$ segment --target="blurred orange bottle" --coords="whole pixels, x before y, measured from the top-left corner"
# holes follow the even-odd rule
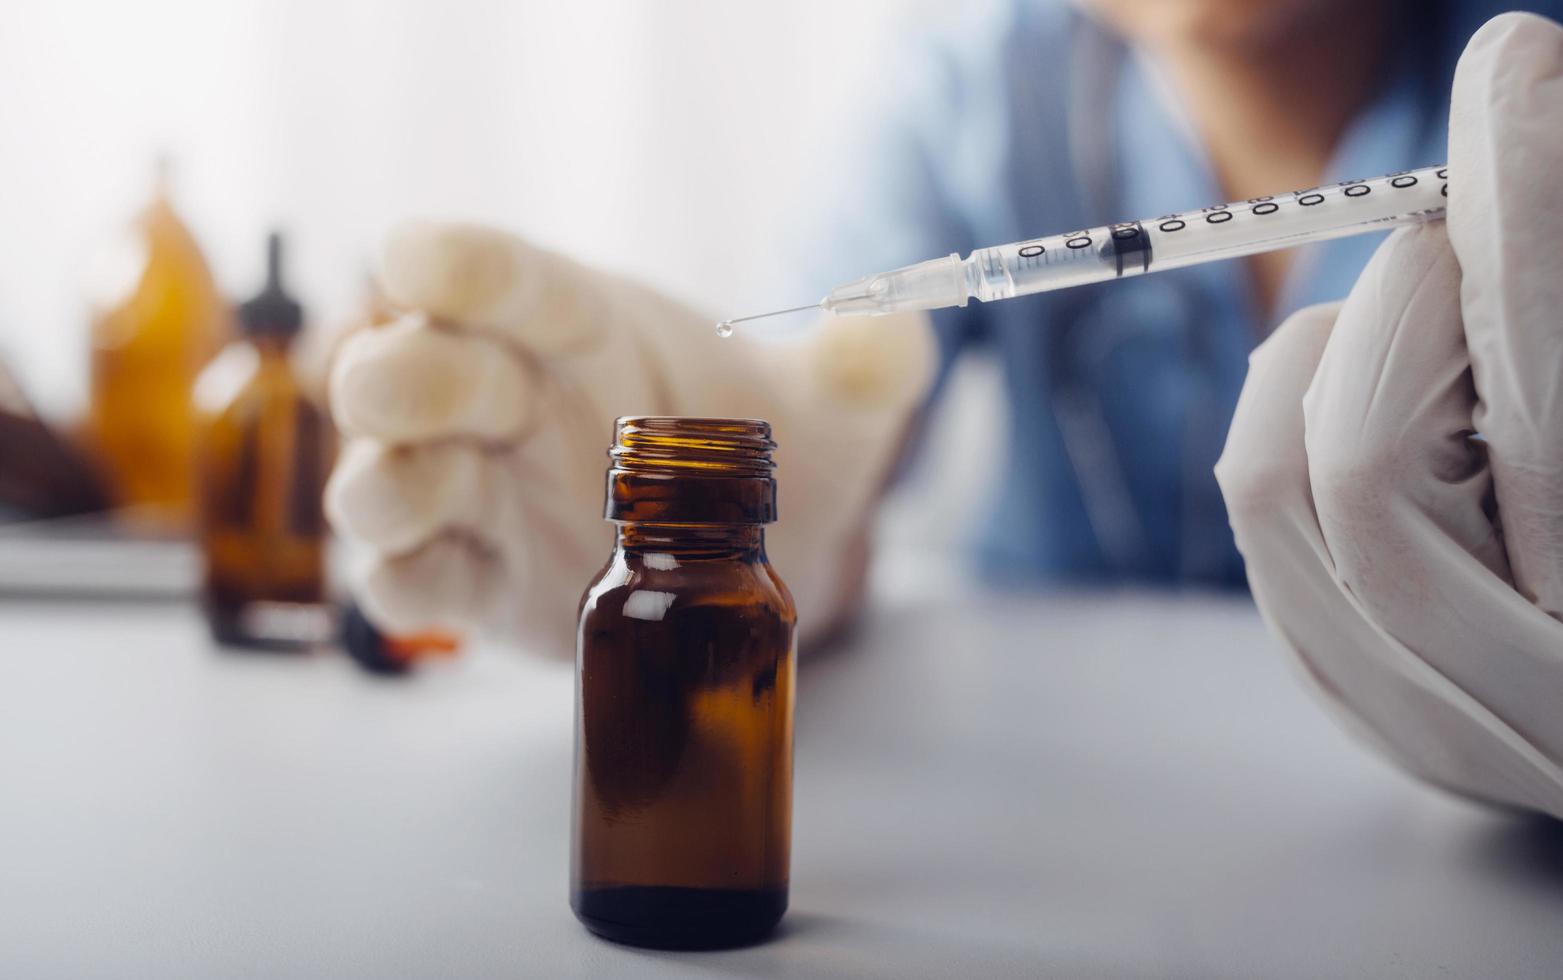
[[[115,279],[122,287],[99,299],[93,314],[89,432],[110,477],[116,504],[159,524],[184,525],[189,521],[194,493],[194,422],[189,394],[195,377],[229,334],[229,311],[217,289],[201,251],[169,201],[165,169],[160,167],[154,199],[133,222],[128,264]]]

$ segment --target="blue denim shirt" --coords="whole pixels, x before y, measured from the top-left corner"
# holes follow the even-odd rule
[[[1305,248],[1294,263],[1275,312],[1261,314],[1241,263],[1219,263],[935,314],[945,367],[968,349],[985,348],[1002,362],[1008,430],[1002,473],[992,474],[992,503],[978,552],[984,569],[1003,579],[1192,582],[1241,586],[1242,570],[1213,473],[1253,348],[1283,317],[1307,305],[1345,297],[1382,235],[1342,239]],[[808,238],[805,266],[813,294],[860,275],[958,251],[1210,204],[1222,199],[1208,162],[1135,56],[1062,1],[963,3],[957,30],[940,24],[936,36],[911,40],[856,141],[822,154],[835,168],[839,204],[827,210],[827,229]],[[1402,4],[1384,78],[1375,96],[1345,133],[1326,176],[1332,182],[1445,162],[1448,95],[1456,61],[1468,38],[1489,16],[1515,5],[1494,0],[1427,0]],[[1520,4],[1557,18],[1563,0]]]

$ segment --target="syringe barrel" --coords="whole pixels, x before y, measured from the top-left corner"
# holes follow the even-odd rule
[[[1446,168],[1433,167],[1366,180],[1356,180],[1179,213],[976,250],[965,262],[967,291],[979,300],[990,301],[1225,259],[1442,218],[1447,195]]]

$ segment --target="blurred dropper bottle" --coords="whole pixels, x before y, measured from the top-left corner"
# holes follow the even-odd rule
[[[184,526],[191,517],[193,437],[190,391],[197,374],[230,333],[229,310],[218,291],[199,246],[171,205],[167,161],[159,160],[153,198],[133,222],[120,248],[106,258],[112,273],[94,285],[88,431],[111,482],[115,505],[136,519],[164,526]]]
[[[213,636],[224,644],[279,649],[307,647],[330,635],[331,619],[325,604],[325,530],[320,504],[329,448],[324,416],[304,393],[289,358],[290,347],[303,326],[303,308],[283,289],[281,237],[274,233],[268,241],[266,286],[259,294],[239,306],[240,336],[208,365],[195,384],[194,401],[197,419],[198,533],[205,564],[203,605]]]

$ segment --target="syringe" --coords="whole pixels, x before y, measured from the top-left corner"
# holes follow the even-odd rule
[[[1221,205],[981,249],[962,259],[959,253],[855,280],[830,291],[818,304],[725,320],[717,326],[719,335],[729,336],[735,323],[817,308],[841,314],[880,314],[965,306],[971,298],[987,302],[1232,258],[1444,218],[1447,194],[1446,167],[1431,167]]]

